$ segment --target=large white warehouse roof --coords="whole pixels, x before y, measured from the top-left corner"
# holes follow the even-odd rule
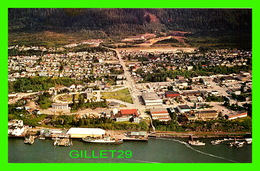
[[[90,134],[97,135],[101,135],[105,134],[105,130],[104,130],[100,128],[70,128],[68,132],[66,133],[69,134],[85,134],[89,135]]]

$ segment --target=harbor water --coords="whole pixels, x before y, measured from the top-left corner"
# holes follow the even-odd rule
[[[36,139],[33,145],[24,144],[22,138],[9,138],[8,157],[10,163],[248,163],[252,162],[252,145],[245,145],[243,148],[229,147],[226,141],[219,145],[211,145],[210,142],[214,139],[199,139],[207,144],[204,146],[191,146],[186,143],[189,139],[181,138],[152,138],[147,142],[127,141],[120,145],[87,143],[80,140],[73,140],[73,145],[68,147],[58,146],[53,145],[54,141],[50,139],[42,140]],[[108,156],[107,158],[71,158],[71,151],[85,151],[89,152],[93,151],[97,154],[103,150],[131,151],[132,155],[131,158],[120,158]]]

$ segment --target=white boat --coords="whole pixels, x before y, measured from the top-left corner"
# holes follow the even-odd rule
[[[86,137],[81,139],[84,141],[90,143],[96,143],[111,144],[122,144],[123,142],[123,140],[121,139],[111,139],[110,137],[100,138],[96,138]]]
[[[188,142],[190,145],[199,146],[204,146],[205,144],[205,143],[198,141],[200,140],[193,141],[195,140],[190,141],[192,140],[188,141]]]
[[[238,148],[239,148],[244,146],[244,142],[239,142],[234,145]]]
[[[217,145],[221,143],[221,140],[213,140],[215,141],[211,141],[212,146],[213,145]]]
[[[235,147],[239,148],[243,147],[245,142],[241,142],[236,141],[229,143],[229,147]]]
[[[252,144],[252,138],[245,138],[246,143],[248,144]]]
[[[43,136],[39,136],[38,139],[43,140],[45,140],[45,137]]]

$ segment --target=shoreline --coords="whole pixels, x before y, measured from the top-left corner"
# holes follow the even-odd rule
[[[193,136],[195,138],[209,138],[228,137],[242,137],[249,134],[251,134],[253,133],[249,131],[231,132],[186,132],[166,131],[158,131],[151,133],[150,133],[146,131],[149,138],[158,137],[165,137],[170,138],[168,137],[183,138],[188,138],[191,136]],[[8,137],[13,138],[24,138],[27,134],[27,136],[30,135],[38,136],[38,133],[36,133],[42,129],[65,129],[63,128],[51,128],[37,127],[29,130],[32,130],[24,134],[19,136],[12,136],[8,135]],[[141,132],[139,131],[119,130],[105,130],[107,135],[108,134],[109,134],[119,138],[122,138],[126,132]]]

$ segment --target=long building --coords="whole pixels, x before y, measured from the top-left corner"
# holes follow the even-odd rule
[[[152,92],[143,92],[142,97],[146,106],[155,106],[162,105],[163,102],[156,93]]]
[[[171,120],[171,119],[168,112],[166,108],[152,108],[154,109],[150,109],[150,114],[151,112],[152,119],[156,120],[157,119],[160,121],[167,121]]]
[[[187,105],[178,105],[177,108],[180,113],[183,113],[188,112],[192,109]]]
[[[215,110],[201,110],[199,111],[198,112],[198,118],[202,119],[203,120],[214,119],[218,117],[218,112]]]
[[[180,93],[176,91],[166,91],[165,94],[166,99],[167,98],[172,98],[181,96],[180,95]]]
[[[70,128],[67,133],[71,138],[81,138],[90,136],[91,137],[103,137],[101,136],[105,135],[105,130],[104,130],[100,128]]]
[[[238,112],[230,114],[225,115],[225,117],[229,120],[240,118],[248,116],[248,115],[246,111],[238,111]]]
[[[55,109],[69,109],[68,103],[52,103],[52,108]]]

